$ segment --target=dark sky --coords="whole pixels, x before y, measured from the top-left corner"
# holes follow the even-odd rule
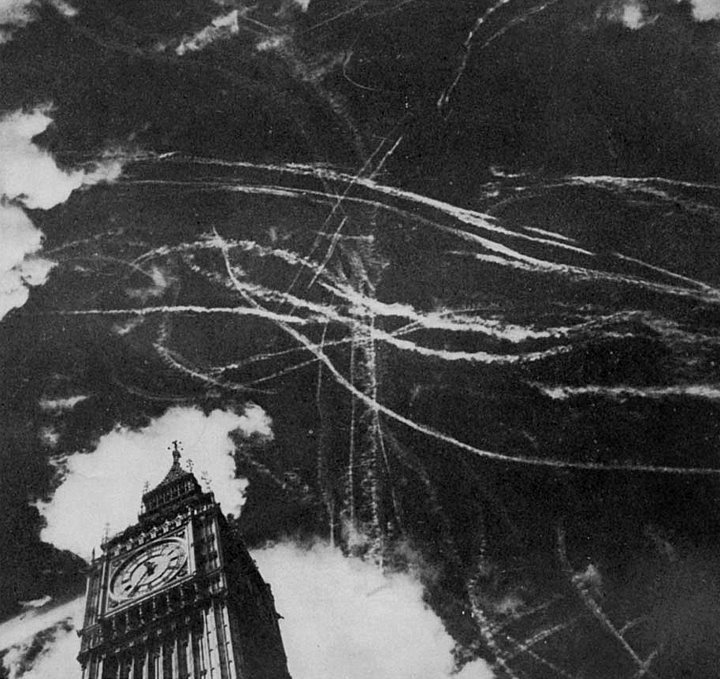
[[[454,640],[457,666],[484,657],[497,677],[715,677],[720,623],[717,521],[720,366],[718,227],[720,219],[720,7],[712,0],[431,2],[427,0],[193,1],[104,0],[31,2],[0,0],[0,227],[6,254],[0,254],[0,396],[2,459],[0,502],[6,545],[0,553],[0,618],[9,619],[46,594],[62,602],[82,592],[84,556],[40,534],[50,519],[41,509],[72,475],[72,460],[91,456],[112,431],[148,431],[173,408],[267,414],[273,435],[234,434],[236,474],[250,481],[239,523],[251,548],[271,541],[328,539],[349,555],[418,577],[426,601]]]

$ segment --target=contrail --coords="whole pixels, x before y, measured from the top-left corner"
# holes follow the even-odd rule
[[[537,267],[537,271],[546,270],[592,278],[643,286],[664,293],[683,296],[695,295],[704,301],[720,303],[720,293],[717,289],[692,279],[687,280],[702,289],[701,294],[696,295],[695,291],[675,286],[669,286],[628,275],[610,273],[590,268],[557,263],[529,256],[489,239],[446,225],[439,224],[420,215],[407,212],[389,204],[353,196],[346,196],[344,200],[360,204],[365,204],[402,215],[407,218],[450,233],[466,240],[474,241],[485,248],[498,253],[518,262],[524,262]],[[370,179],[352,177],[324,167],[296,165],[281,166],[246,163],[226,163],[230,165],[283,172],[305,176],[314,176],[337,181],[354,181],[358,185],[383,194],[410,201],[435,209],[460,222],[507,236],[518,237],[552,246],[570,249],[589,256],[594,256],[589,250],[544,238],[537,238],[505,229],[490,223],[495,218],[412,192],[379,184]],[[332,198],[331,194],[307,189],[291,189],[274,186],[229,184],[225,189],[253,193],[276,193],[280,190],[286,197],[317,196],[326,199]],[[599,178],[582,178],[588,183]],[[217,184],[208,188],[221,189]],[[674,275],[669,270],[666,275]],[[572,180],[581,180],[578,176]]]
[[[276,321],[279,327],[314,354],[323,364],[338,383],[359,400],[369,407],[418,432],[485,459],[499,462],[560,469],[574,469],[590,471],[618,471],[656,473],[680,475],[720,475],[720,469],[697,467],[676,467],[626,463],[605,463],[587,462],[525,456],[511,456],[478,448],[447,434],[442,433],[427,425],[413,421],[370,397],[354,385],[340,372],[332,361],[312,342],[280,317]],[[234,280],[234,274],[229,259],[229,251],[224,251],[226,269],[230,278]],[[245,292],[239,291],[249,304],[261,311],[262,307]]]
[[[207,307],[199,305],[174,305],[172,306],[160,306],[133,308],[66,310],[59,310],[40,314],[43,315],[80,316],[144,316],[174,314],[225,314],[257,317],[276,322],[280,322],[297,325],[303,325],[318,324],[323,322],[323,318],[299,318],[295,316],[289,316],[272,312],[263,308],[233,307]]]

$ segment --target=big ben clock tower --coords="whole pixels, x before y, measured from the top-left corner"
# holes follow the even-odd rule
[[[143,495],[143,510],[137,523],[102,543],[102,556],[93,559],[88,577],[86,609],[79,658],[83,679],[290,679],[272,594],[240,539],[234,535],[212,493],[203,491],[194,475],[180,466],[180,453],[175,442],[172,467],[160,484]]]

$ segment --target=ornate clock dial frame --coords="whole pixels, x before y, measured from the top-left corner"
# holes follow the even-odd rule
[[[187,548],[182,539],[171,538],[157,541],[149,544],[137,551],[120,565],[112,577],[109,592],[110,599],[117,604],[139,598],[160,588],[180,573],[187,562],[188,558]]]

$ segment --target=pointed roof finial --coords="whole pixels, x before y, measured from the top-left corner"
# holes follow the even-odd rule
[[[173,466],[179,466],[179,461],[181,456],[180,449],[180,441],[176,440],[172,441],[173,448],[172,452],[173,460]]]

